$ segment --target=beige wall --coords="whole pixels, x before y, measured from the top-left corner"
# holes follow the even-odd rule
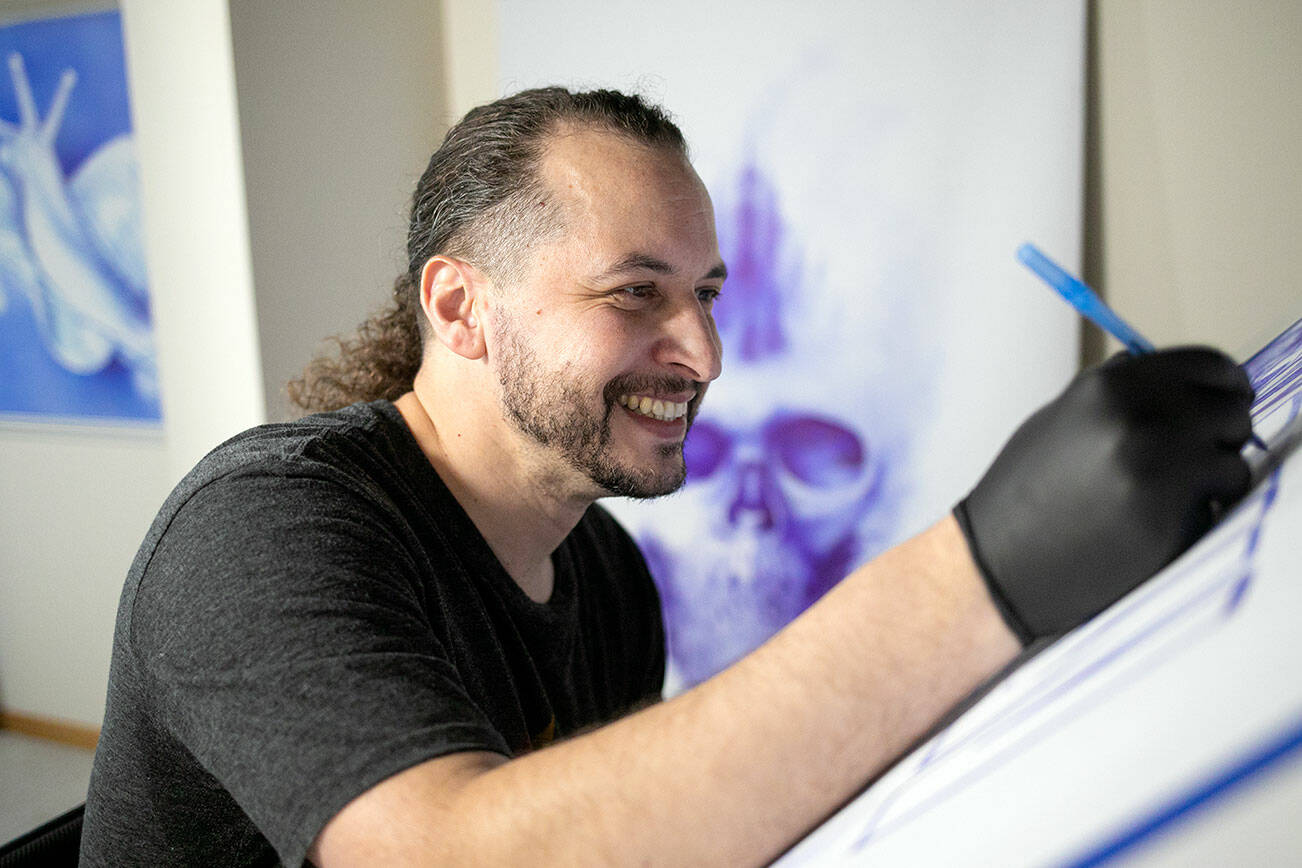
[[[494,99],[501,94],[498,71],[498,0],[446,0],[442,4],[442,41],[445,70],[447,109],[446,121],[449,126],[475,106]]]
[[[1302,266],[1302,4],[1292,0],[1098,0],[1094,5],[1094,135],[1090,143],[1091,183],[1087,269],[1114,307],[1158,344],[1207,342],[1242,357],[1302,315],[1302,293],[1296,281]]]
[[[269,420],[292,415],[284,389],[328,335],[348,331],[388,300],[394,278],[405,265],[405,234],[410,194],[443,128],[446,113],[438,5],[424,0],[277,2],[230,0],[231,26],[261,363],[261,387]]]

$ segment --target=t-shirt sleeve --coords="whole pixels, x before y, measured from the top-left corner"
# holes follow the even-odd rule
[[[323,825],[350,800],[396,772],[432,757],[465,750],[510,751],[467,693],[430,619],[424,588],[401,523],[380,500],[338,478],[266,470],[229,475],[203,487],[179,509],[156,548],[136,589],[130,624],[130,645],[152,687],[159,721],[231,795],[272,844],[285,864],[298,865]]]

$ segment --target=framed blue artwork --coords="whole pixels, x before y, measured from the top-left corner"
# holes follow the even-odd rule
[[[108,12],[21,22],[0,29],[0,417],[40,421],[157,424],[160,420],[156,360],[143,247],[137,161],[133,143],[120,14]]]

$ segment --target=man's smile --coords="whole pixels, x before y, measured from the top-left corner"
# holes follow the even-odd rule
[[[617,400],[620,405],[635,413],[662,421],[674,421],[686,415],[688,408],[688,401],[668,401],[643,395],[627,394],[621,394]]]

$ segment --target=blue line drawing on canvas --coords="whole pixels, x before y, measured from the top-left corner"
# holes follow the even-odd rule
[[[1302,320],[1299,320],[1243,364],[1256,393],[1252,410],[1253,426],[1263,438],[1275,436],[1291,417],[1281,412],[1285,406],[1302,388]]]
[[[5,51],[12,95],[0,101],[0,296],[0,352],[6,369],[0,383],[0,411],[41,417],[157,420],[159,416],[157,374],[143,251],[137,163],[130,135],[119,20],[116,13],[25,23],[0,30],[0,51]],[[38,98],[38,88],[49,95],[48,102]],[[79,102],[78,89],[88,91]]]
[[[1015,672],[1006,683],[1026,692],[990,716],[958,722],[928,744],[918,756],[912,774],[898,782],[881,800],[850,849],[858,850],[969,785],[1053,731],[1055,723],[1069,721],[1105,696],[1104,687],[1114,688],[1131,677],[1143,674],[1165,657],[1208,635],[1236,613],[1252,582],[1252,556],[1278,490],[1278,472],[1253,497],[1236,528],[1179,565],[1160,586],[1105,614],[1064,640],[1060,655],[1047,670],[1034,672],[1034,685],[1017,685]],[[963,752],[982,755],[964,775],[946,778],[941,786],[932,790],[925,785],[928,772]]]
[[[1297,754],[1302,753],[1302,717],[1298,717],[1274,737],[1244,753],[1209,774],[1182,793],[1148,812],[1108,837],[1062,862],[1063,868],[1090,868],[1115,861],[1168,829],[1234,795],[1235,791],[1253,784],[1260,786],[1261,778],[1280,772],[1291,765],[1295,769],[1302,765]]]
[[[1163,573],[1005,679],[984,699],[908,757],[855,801],[850,843],[840,834],[824,838],[819,847],[800,851],[803,862],[816,862],[822,857],[857,853],[979,780],[1090,707],[1105,700],[1111,690],[1146,673],[1163,660],[1223,627],[1240,609],[1253,584],[1255,554],[1279,491],[1281,471],[1276,468],[1216,529]],[[1254,426],[1273,451],[1284,452],[1290,435],[1302,420],[1302,324],[1299,320],[1244,365],[1257,394],[1253,408]]]

